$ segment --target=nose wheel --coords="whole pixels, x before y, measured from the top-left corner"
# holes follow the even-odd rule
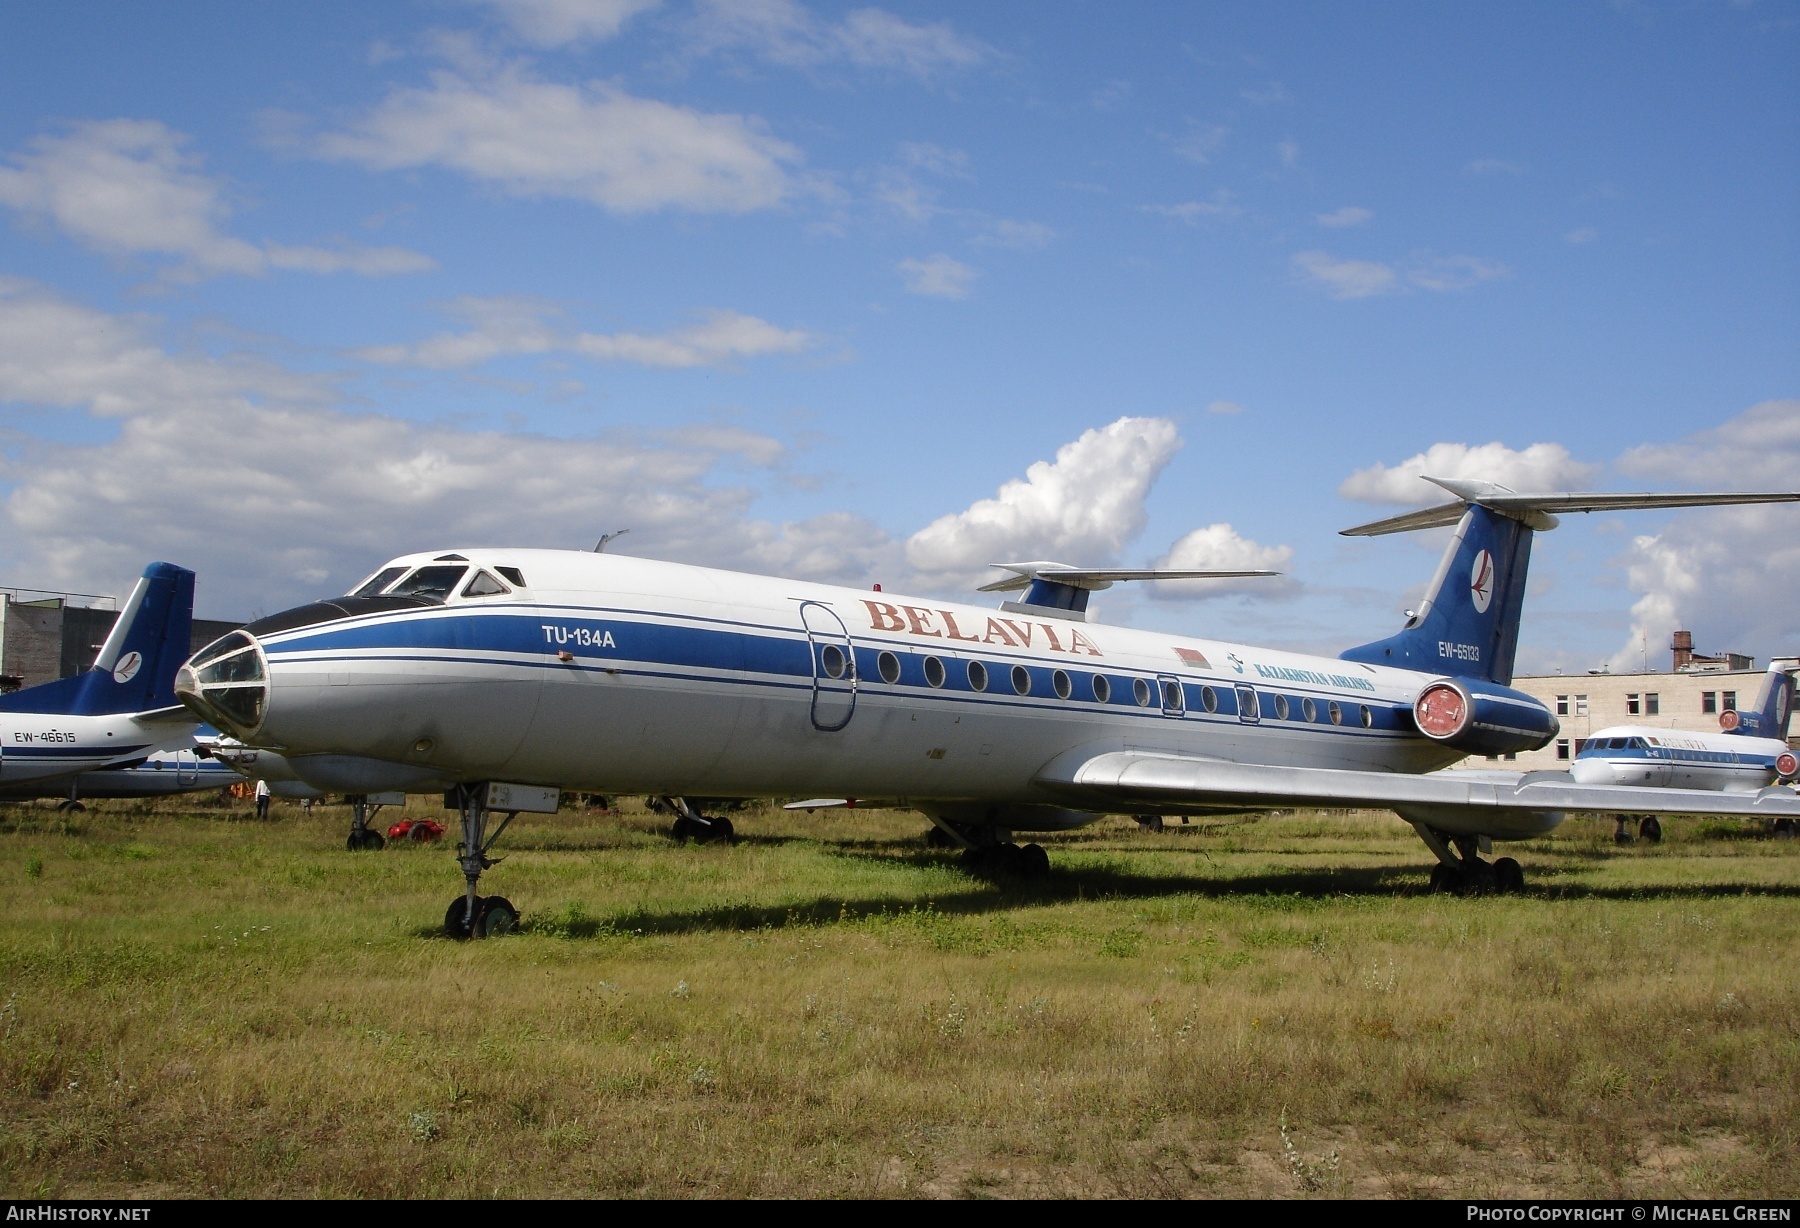
[[[496,841],[519,812],[511,809],[490,835],[486,830],[490,811],[487,805],[487,788],[485,784],[457,786],[446,795],[446,800],[454,801],[459,811],[462,838],[458,846],[458,859],[465,876],[466,888],[462,896],[452,901],[446,911],[445,930],[450,937],[460,939],[498,936],[516,931],[520,914],[505,897],[481,897],[478,892],[479,878],[485,870],[497,864],[499,860],[488,856]]]
[[[348,798],[352,806],[352,826],[345,845],[349,851],[380,851],[385,845],[385,839],[379,831],[369,826],[370,821],[379,810],[380,805],[371,805],[365,795],[353,795]]]
[[[494,937],[516,932],[519,922],[519,916],[514,906],[504,897],[476,897],[473,922],[468,911],[469,902],[466,896],[458,896],[450,902],[445,914],[445,931],[451,938]]]

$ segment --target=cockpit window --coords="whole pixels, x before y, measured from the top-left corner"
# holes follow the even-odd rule
[[[511,591],[487,571],[482,570],[463,589],[461,595],[466,598],[505,594]]]
[[[462,566],[426,566],[418,569],[388,591],[388,596],[409,596],[442,603],[469,569]]]
[[[517,587],[527,587],[521,570],[515,567],[501,566],[494,568],[500,575]]]
[[[367,597],[376,595],[406,572],[406,567],[390,567],[384,569],[349,595],[359,597]]]

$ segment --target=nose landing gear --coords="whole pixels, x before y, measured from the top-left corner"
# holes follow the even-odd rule
[[[372,803],[367,795],[352,795],[347,800],[352,804],[352,826],[346,842],[347,851],[379,851],[385,846],[385,840],[379,831],[369,827],[370,821],[379,810],[382,803]]]
[[[482,782],[455,786],[445,794],[446,805],[459,811],[462,838],[458,845],[458,860],[467,883],[464,894],[451,902],[445,914],[445,932],[453,938],[492,937],[513,932],[519,925],[519,911],[505,897],[481,897],[477,891],[482,872],[500,862],[487,854],[520,811],[555,813],[559,796],[557,789]],[[496,810],[504,810],[505,817],[491,833],[486,830],[490,814]]]

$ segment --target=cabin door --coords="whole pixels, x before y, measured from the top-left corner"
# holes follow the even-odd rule
[[[847,726],[853,714],[856,700],[857,682],[854,652],[844,623],[829,607],[817,602],[809,601],[800,604],[801,618],[808,637],[813,673],[813,689],[811,701],[811,722],[816,729],[826,732],[838,731]]]

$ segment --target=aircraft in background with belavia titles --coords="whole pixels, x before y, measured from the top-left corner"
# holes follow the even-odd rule
[[[338,793],[444,789],[461,816],[464,890],[446,909],[446,928],[458,935],[503,933],[518,921],[511,902],[477,891],[495,842],[518,812],[553,812],[560,790],[665,796],[693,830],[729,828],[692,810],[683,797],[807,797],[814,807],[849,798],[922,810],[975,870],[1031,875],[1049,870],[1042,847],[1014,844],[1013,833],[1080,827],[1105,813],[1190,814],[1310,806],[1394,809],[1436,855],[1432,884],[1452,890],[1522,889],[1524,872],[1513,858],[1483,859],[1492,842],[1537,837],[1574,812],[1800,816],[1800,793],[1772,782],[1752,794],[1591,784],[1551,771],[1503,780],[1437,770],[1464,757],[1540,748],[1559,732],[1553,712],[1510,685],[1533,535],[1556,527],[1555,513],[1800,501],[1800,494],[1520,494],[1491,483],[1441,480],[1454,501],[1344,531],[1362,536],[1456,526],[1426,599],[1397,634],[1328,659],[1091,622],[1088,595],[1117,581],[1245,573],[1122,571],[1022,562],[989,589],[1023,592],[995,610],[599,553],[470,548],[398,557],[347,596],[278,612],[213,642],[180,671],[175,690],[196,714],[250,745],[278,751],[303,782]]]

